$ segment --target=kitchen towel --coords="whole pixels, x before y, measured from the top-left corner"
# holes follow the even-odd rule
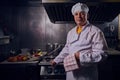
[[[72,71],[78,69],[79,67],[79,66],[76,59],[74,54],[72,54],[68,55],[67,57],[65,57],[64,62],[64,66],[66,73],[68,71]]]

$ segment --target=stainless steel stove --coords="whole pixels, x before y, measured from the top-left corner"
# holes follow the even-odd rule
[[[43,80],[51,80],[49,79],[54,80],[65,80],[66,78],[66,76],[64,68],[62,63],[59,64],[55,66],[56,67],[51,66],[50,61],[52,58],[48,57],[46,57],[39,63],[40,69],[40,79]]]
[[[39,63],[38,65],[40,66],[40,79],[43,80],[65,80],[66,78],[66,76],[64,68],[62,63],[59,64],[55,66],[56,67],[51,66],[50,61],[56,57],[61,50],[59,49],[62,49],[61,46],[56,47],[53,51],[50,52],[45,56],[44,57]]]

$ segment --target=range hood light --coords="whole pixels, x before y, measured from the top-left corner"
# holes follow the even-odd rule
[[[42,3],[57,3],[68,2],[72,0],[42,0]]]

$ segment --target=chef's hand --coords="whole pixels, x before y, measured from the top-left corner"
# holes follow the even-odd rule
[[[75,52],[75,57],[77,60],[81,59],[79,58],[80,54],[78,51],[76,54]]]
[[[56,63],[54,60],[51,60],[50,63],[53,67],[57,64]]]

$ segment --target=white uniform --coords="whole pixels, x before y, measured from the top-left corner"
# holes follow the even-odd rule
[[[89,24],[88,20],[87,23],[83,28],[82,32],[79,34],[76,33],[76,28],[78,27],[75,27],[71,30],[69,32],[67,36],[67,39],[65,47],[64,47],[60,53],[54,60],[56,63],[63,62],[64,59],[67,55],[77,53],[75,52],[79,52],[80,54],[80,66],[79,70],[70,71],[66,73],[66,76],[67,80],[99,80],[97,79],[98,77],[97,67],[96,63],[100,62],[102,60],[107,56],[105,52],[106,49],[107,51],[107,45],[102,31],[98,28],[93,25]]]

